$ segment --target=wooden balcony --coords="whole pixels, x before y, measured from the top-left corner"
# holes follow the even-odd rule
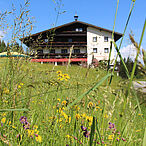
[[[43,43],[38,45],[38,47],[72,47],[70,46],[74,45],[74,47],[87,47],[87,42],[46,42],[48,43],[44,42]]]
[[[49,53],[47,54],[39,53],[35,56],[32,56],[32,58],[36,58],[41,59],[45,58],[54,59],[61,59],[65,58],[68,59],[70,54],[68,53]],[[71,58],[87,58],[87,53],[72,53],[71,56]]]

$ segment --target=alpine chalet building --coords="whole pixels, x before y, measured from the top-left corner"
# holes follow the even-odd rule
[[[89,65],[93,62],[94,58],[98,61],[104,60],[108,60],[109,56],[110,48],[110,43],[112,39],[112,31],[107,29],[103,28],[90,24],[84,22],[78,21],[78,15],[74,15],[75,21],[66,24],[53,28],[37,33],[21,39],[22,42],[32,50],[36,51],[35,59],[32,59],[32,61],[41,62],[47,62],[56,64],[65,64],[70,60],[71,63],[81,63]],[[114,40],[115,42],[119,40],[122,36],[122,34],[117,32],[114,32]],[[114,46],[112,46],[111,59],[111,60],[114,59]]]

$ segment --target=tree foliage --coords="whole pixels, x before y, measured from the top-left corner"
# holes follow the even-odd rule
[[[9,50],[10,51],[17,52],[24,53],[24,51],[22,45],[18,45],[20,44],[18,43],[17,42],[13,44],[9,44],[9,41],[7,44],[3,41],[5,40],[0,40],[0,53],[5,52],[7,52]]]
[[[142,75],[146,74],[144,73],[139,65],[140,63],[136,65],[136,69],[134,75],[136,78],[140,78],[144,76]],[[127,67],[130,74],[131,74],[133,67],[134,63],[128,56],[127,61],[124,57],[124,61]],[[120,61],[120,68],[119,75],[123,78],[127,78],[126,72],[123,63],[122,65],[122,61]]]

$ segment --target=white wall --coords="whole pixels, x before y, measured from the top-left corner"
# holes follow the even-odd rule
[[[87,30],[87,50],[88,60],[87,58],[88,65],[91,64],[92,60],[92,55],[94,55],[94,59],[95,58],[100,61],[101,60],[108,60],[109,56],[109,53],[104,53],[104,48],[109,48],[109,52],[110,50],[110,42],[112,37],[112,33],[97,29],[96,28],[88,27]],[[111,57],[111,61],[114,57],[114,47],[113,46]],[[104,36],[108,37],[108,42],[104,42]],[[97,42],[93,42],[93,37],[97,37]],[[93,53],[93,48],[97,48],[97,53]]]

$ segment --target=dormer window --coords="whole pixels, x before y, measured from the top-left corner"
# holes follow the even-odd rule
[[[48,39],[44,39],[44,40],[47,44],[48,40]]]
[[[97,37],[93,37],[93,42],[97,42]]]
[[[76,28],[75,31],[80,32],[84,31],[83,30],[83,28]]]

